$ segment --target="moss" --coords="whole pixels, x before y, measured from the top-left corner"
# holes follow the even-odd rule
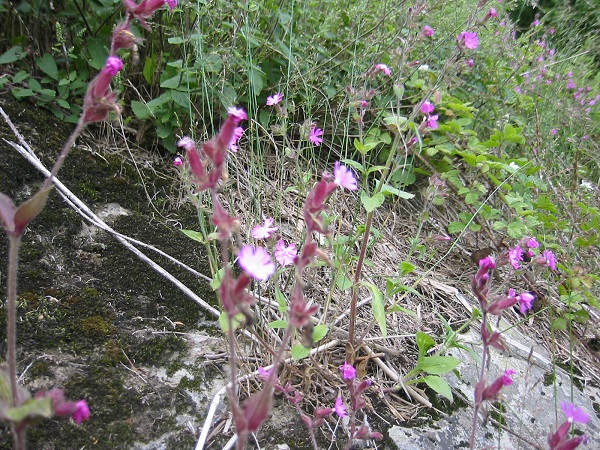
[[[201,386],[201,381],[198,377],[192,378],[190,378],[186,376],[183,376],[178,385],[179,388],[183,390],[198,391]]]
[[[80,324],[80,328],[82,332],[86,334],[100,337],[110,335],[115,332],[115,328],[108,320],[103,317],[99,316],[93,316],[81,320]]]
[[[555,383],[556,379],[556,375],[554,371],[550,371],[545,373],[543,382],[544,386],[549,386]]]
[[[39,361],[35,361],[31,366],[29,370],[29,377],[35,378],[45,376],[49,377],[53,375],[52,369],[47,363]]]
[[[174,353],[187,351],[187,342],[179,336],[167,334],[156,337],[149,340],[145,341],[143,345],[138,348],[134,356],[136,364],[137,363],[152,365],[157,365],[168,362],[169,359]]]

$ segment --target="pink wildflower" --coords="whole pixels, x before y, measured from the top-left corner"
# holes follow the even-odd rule
[[[382,72],[386,75],[390,77],[392,73],[390,68],[385,64],[380,63],[375,65],[375,69],[378,71]]]
[[[419,111],[425,114],[431,114],[434,110],[435,107],[434,106],[431,102],[427,101],[425,101],[422,105]]]
[[[535,299],[535,296],[528,292],[525,292],[516,297],[519,304],[521,314],[525,315],[528,310],[532,309],[532,306]]]
[[[466,48],[473,50],[477,48],[479,43],[477,34],[474,32],[465,32],[460,33],[458,37],[459,44],[460,44]]]
[[[166,2],[168,5],[171,11],[177,6],[178,1],[176,0],[166,0]]]
[[[508,258],[510,263],[513,267],[515,270],[520,268],[520,261],[523,261],[523,249],[518,245],[517,244],[514,248],[510,249],[509,250]]]
[[[338,397],[335,402],[334,409],[335,413],[340,417],[342,417],[342,418],[347,416],[347,410],[342,398]]]
[[[550,133],[553,136],[555,136],[558,132],[559,131],[555,128],[551,130]]]
[[[437,122],[438,118],[438,115],[432,115],[434,116],[429,116],[426,122],[426,126],[432,130],[434,130],[438,129],[439,126]]]
[[[236,127],[233,132],[229,146],[229,150],[235,153],[236,152],[238,151],[237,141],[243,136],[244,130],[242,127]]]
[[[497,17],[498,15],[497,11],[493,8],[491,8],[487,14],[486,17],[486,19],[493,18]]]
[[[255,248],[249,244],[240,249],[238,256],[238,261],[241,267],[252,277],[258,280],[265,281],[275,272],[275,265],[272,261],[270,256],[264,248],[260,247]]]
[[[292,243],[286,247],[283,240],[279,240],[275,247],[274,254],[275,258],[280,265],[285,266],[293,264],[297,255],[297,251],[296,244]]]
[[[534,237],[532,237],[527,240],[526,245],[529,248],[538,248],[540,245],[536,238]]]
[[[541,256],[545,259],[546,263],[546,264],[551,270],[556,271],[557,269],[557,262],[555,254],[552,251],[548,250],[544,250]]]
[[[181,157],[177,156],[178,157],[174,158],[173,163],[176,167],[179,167],[183,165],[183,161]]]
[[[473,59],[472,58],[468,58],[470,59],[466,60],[466,64],[469,68],[473,68],[475,64]]]
[[[351,365],[346,362],[341,366],[339,367],[339,371],[340,370],[342,374],[342,378],[347,381],[353,380],[356,376],[356,369]]]
[[[343,188],[350,190],[358,190],[357,181],[354,175],[347,167],[343,165],[338,161],[336,161],[334,167],[334,183]]]
[[[274,232],[279,229],[276,227],[272,227],[274,220],[273,218],[266,218],[263,225],[257,225],[252,229],[251,234],[255,239],[266,239],[270,237]]]
[[[246,113],[242,108],[234,107],[233,106],[228,108],[228,115],[233,118],[236,124],[248,118]]]
[[[309,139],[310,142],[317,146],[320,146],[323,140],[321,136],[323,135],[323,130],[319,128],[313,127],[310,132]]]
[[[566,89],[575,89],[577,87],[573,80],[571,79],[569,79],[566,85]]]
[[[78,424],[81,424],[84,420],[88,420],[90,416],[90,411],[86,401],[84,400],[78,400],[75,405],[75,409],[72,415],[73,420]]]
[[[267,97],[266,104],[268,106],[272,106],[277,104],[280,103],[283,98],[283,94],[278,92],[271,96]]]
[[[590,416],[582,409],[571,403],[565,401],[561,403],[561,408],[564,413],[567,417],[567,420],[572,423],[574,422],[579,423],[586,424],[590,420]]]
[[[428,37],[433,37],[435,30],[431,27],[429,25],[425,25],[422,30],[422,32],[423,36]]]

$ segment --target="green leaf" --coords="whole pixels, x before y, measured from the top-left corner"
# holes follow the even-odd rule
[[[300,344],[297,344],[292,346],[291,352],[292,358],[296,361],[306,358],[310,353],[311,349],[307,348]]]
[[[206,244],[207,242],[203,234],[199,232],[192,230],[184,230],[186,229],[180,231],[188,237],[202,244]]]
[[[229,328],[229,323],[226,312],[224,311],[220,313],[219,319],[219,323],[221,328],[223,332],[227,333]],[[245,318],[242,313],[238,313],[232,318],[232,322],[234,330],[238,329],[244,322]]]
[[[415,318],[419,317],[418,316],[416,312],[412,310],[403,307],[399,305],[394,305],[389,308],[387,312],[388,314],[396,312],[401,312],[409,315]]]
[[[27,418],[31,419],[40,417],[49,418],[53,416],[52,402],[51,398],[46,397],[41,399],[29,399],[19,406],[8,408],[3,411],[4,416],[10,421],[16,423],[20,422]]]
[[[58,81],[58,69],[55,60],[50,54],[46,53],[41,57],[36,59],[36,64],[42,71],[53,79]]]
[[[288,322],[287,322],[283,320],[276,320],[274,321],[273,321],[268,324],[268,328],[275,329],[279,329],[283,328],[284,329],[288,328],[289,325]]]
[[[400,265],[401,276],[412,273],[416,269],[415,265],[407,261],[403,261]]]
[[[352,287],[353,283],[345,274],[340,274],[336,279],[336,285],[340,290],[344,291]]]
[[[379,143],[380,142],[367,142],[363,144],[359,140],[355,138],[354,141],[354,146],[363,156],[373,149],[376,148]]]
[[[361,202],[366,210],[367,212],[371,212],[383,204],[385,200],[385,196],[383,193],[379,192],[372,197],[370,197],[366,192],[362,191],[360,195]]]
[[[275,291],[275,298],[278,304],[278,308],[280,312],[284,313],[287,311],[288,307],[286,299],[283,293],[276,286]]]
[[[328,325],[322,324],[318,324],[320,325],[315,326],[313,330],[312,336],[313,342],[318,342],[324,338],[327,334],[329,330],[329,329]]]
[[[416,343],[418,347],[419,351],[419,360],[426,354],[427,350],[435,345],[435,341],[427,334],[423,332],[416,332]]]
[[[20,99],[32,96],[34,95],[34,92],[30,89],[16,87],[11,90],[11,92],[15,98]]]
[[[0,65],[13,63],[14,62],[23,59],[27,54],[21,46],[17,45],[12,47],[1,55],[0,56]]]
[[[171,96],[174,102],[184,108],[189,110],[191,106],[189,93],[187,92],[175,91],[175,90],[171,92]]]
[[[354,168],[361,173],[365,173],[366,170],[364,166],[360,163],[356,161],[349,159],[342,159],[341,162],[346,165]]]
[[[371,302],[373,315],[379,326],[383,337],[387,336],[386,319],[385,302],[384,297],[382,293],[378,287],[371,283],[367,282],[362,282],[361,284],[366,287],[370,290],[372,296],[372,300]]]
[[[152,85],[154,82],[154,76],[156,68],[156,60],[153,54],[145,58],[144,63],[143,72],[143,76],[147,83]]]
[[[455,357],[449,356],[426,356],[418,361],[417,367],[423,371],[428,372],[426,373],[437,375],[447,373],[451,371],[459,365],[461,361]]]
[[[212,281],[210,283],[210,287],[215,291],[219,288],[224,275],[224,270],[225,270],[222,266],[215,274]]]
[[[152,111],[148,108],[147,103],[133,100],[130,105],[133,112],[136,117],[143,120],[153,117]]]
[[[451,222],[448,226],[448,233],[452,234],[460,232],[464,230],[466,226],[467,225],[461,222]]]
[[[264,73],[260,68],[256,67],[252,67],[249,72],[249,80],[255,96],[259,96],[263,89],[265,83],[266,77]]]
[[[442,378],[438,376],[426,376],[421,379],[424,382],[433,390],[444,397],[453,402],[453,397],[451,389],[447,382]]]

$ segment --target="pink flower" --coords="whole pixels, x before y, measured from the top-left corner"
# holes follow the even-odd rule
[[[382,72],[386,75],[390,77],[392,73],[390,68],[385,64],[380,63],[375,65],[375,69],[380,72]]]
[[[555,254],[552,251],[548,250],[544,250],[541,256],[546,260],[546,264],[551,270],[556,271],[557,269],[557,262]]]
[[[267,381],[269,379],[272,369],[273,371],[273,367],[272,367],[269,369],[268,370],[263,367],[259,367],[258,370],[259,376],[263,381]]]
[[[236,127],[233,132],[229,146],[229,150],[235,153],[236,152],[238,151],[237,141],[243,136],[244,130],[242,127]]]
[[[487,19],[492,18],[494,18],[498,16],[498,15],[497,11],[493,8],[491,8],[486,16]]]
[[[255,239],[266,239],[270,237],[274,232],[279,229],[276,227],[272,227],[274,220],[273,218],[266,218],[263,225],[257,225],[252,229],[251,234]]]
[[[77,424],[81,424],[84,420],[88,420],[90,416],[90,411],[86,401],[84,400],[79,400],[75,405],[75,410],[72,414],[72,418]]]
[[[423,36],[427,37],[431,37],[434,35],[435,31],[433,28],[428,25],[425,25],[422,30],[422,32]]]
[[[472,50],[478,48],[478,35],[474,32],[465,32],[460,33],[458,37],[459,44],[460,44],[466,48]]]
[[[431,102],[427,101],[425,101],[422,105],[419,111],[425,114],[431,114],[434,110],[434,106]]]
[[[176,167],[179,167],[183,165],[183,161],[181,157],[177,156],[178,157],[174,158],[173,163]]]
[[[468,58],[470,59],[466,60],[466,64],[469,68],[473,68],[475,64],[473,59],[472,58]]]
[[[343,165],[338,161],[336,161],[334,167],[334,183],[343,188],[350,190],[358,190],[357,181],[354,175],[347,167]]]
[[[323,135],[323,130],[319,128],[313,127],[310,132],[309,139],[310,142],[317,146],[320,146],[323,140],[321,136]]]
[[[574,423],[573,422],[585,424],[590,420],[590,416],[582,409],[571,403],[565,401],[561,403],[561,408],[570,423]]]
[[[283,240],[279,240],[275,247],[274,254],[275,258],[280,265],[285,266],[293,264],[297,255],[297,251],[296,244],[292,243],[286,247]]]
[[[267,97],[266,104],[268,106],[272,106],[278,104],[283,98],[283,94],[278,92],[271,96]]]
[[[507,369],[502,376],[496,379],[493,383],[483,390],[482,395],[482,400],[493,400],[497,399],[499,391],[505,386],[509,386],[513,384],[512,376],[517,372],[511,369]]]
[[[182,138],[177,142],[177,146],[183,148],[187,151],[194,150],[195,148],[195,142],[190,137],[186,136]]]
[[[340,370],[342,374],[342,378],[347,381],[353,380],[356,376],[356,369],[351,365],[346,362],[341,366],[339,367],[339,371]]]
[[[535,296],[528,292],[525,292],[516,297],[519,304],[521,314],[525,315],[528,310],[532,309],[532,306],[535,299]]]
[[[553,136],[555,136],[558,132],[559,131],[555,128],[551,130],[550,133]]]
[[[123,63],[121,59],[115,56],[109,56],[107,59],[104,70],[112,77],[116,76],[116,75],[123,67]]]
[[[241,267],[252,277],[258,280],[265,281],[275,272],[275,265],[272,261],[270,256],[264,248],[260,247],[255,248],[249,244],[240,249],[238,256],[238,261]]]
[[[233,106],[228,108],[228,115],[233,118],[236,124],[248,118],[246,113],[242,108],[234,107]]]
[[[342,398],[338,397],[335,402],[334,409],[335,412],[339,417],[343,417],[342,418],[347,416],[347,410]]]
[[[166,0],[166,2],[168,5],[171,11],[177,6],[177,0]]]
[[[536,238],[534,237],[532,237],[527,240],[526,245],[529,248],[538,248],[540,245]]]
[[[575,89],[577,87],[575,83],[574,83],[572,79],[569,79],[566,85],[566,89]]]
[[[518,245],[517,244],[514,248],[510,249],[509,250],[508,258],[510,263],[513,267],[515,270],[520,268],[520,261],[523,261],[523,249]]]
[[[438,118],[438,115],[432,115],[434,116],[429,116],[426,122],[426,126],[432,130],[434,130],[438,129],[439,126],[437,122]]]

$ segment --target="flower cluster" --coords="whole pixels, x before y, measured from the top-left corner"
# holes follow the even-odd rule
[[[547,440],[551,450],[570,450],[576,448],[582,443],[587,444],[587,438],[585,434],[580,435],[569,438],[569,432],[573,423],[577,423],[586,424],[590,419],[589,415],[582,409],[571,403],[567,402],[561,402],[561,409],[568,419],[558,427],[555,433],[551,434]]]
[[[425,127],[431,130],[436,130],[439,126],[437,122],[439,115],[432,115],[435,108],[434,104],[427,100],[422,103],[420,108],[420,112],[426,115]]]

